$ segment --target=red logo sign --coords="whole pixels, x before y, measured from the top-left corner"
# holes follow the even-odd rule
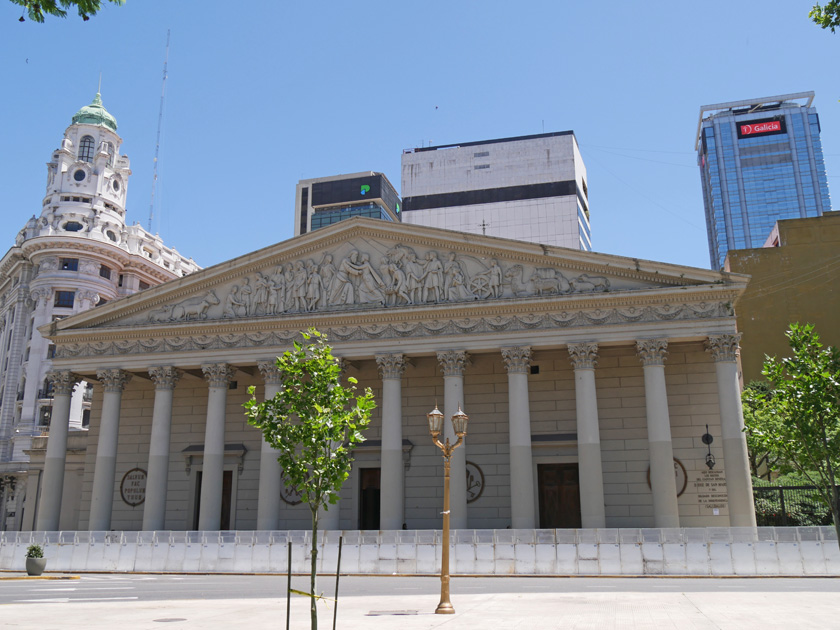
[[[751,124],[745,124],[740,126],[741,136],[753,135],[781,131],[781,121],[767,121]]]

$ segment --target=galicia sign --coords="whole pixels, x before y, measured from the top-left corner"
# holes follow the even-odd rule
[[[773,119],[755,120],[748,123],[739,124],[738,137],[742,138],[769,135],[782,134],[786,132],[785,123],[784,118],[780,119]]]

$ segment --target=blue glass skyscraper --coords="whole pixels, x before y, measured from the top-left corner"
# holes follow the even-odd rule
[[[820,216],[831,209],[825,168],[820,140],[820,126],[817,112],[812,106],[814,92],[805,92],[778,96],[701,106],[695,147],[701,176],[712,269],[723,268],[728,250],[763,246],[777,220],[783,219]]]

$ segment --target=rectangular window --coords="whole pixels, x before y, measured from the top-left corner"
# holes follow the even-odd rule
[[[59,266],[61,270],[78,271],[78,266],[79,260],[76,258],[61,258]]]
[[[51,414],[52,408],[49,406],[45,406],[40,408],[39,415],[39,427],[49,427],[51,418]]]
[[[109,279],[111,278],[111,269],[104,265],[100,265],[99,275],[104,278]]]
[[[484,151],[482,152],[478,152],[474,153],[474,158],[485,157],[489,156],[489,151]]]
[[[91,410],[89,409],[85,409],[84,411],[83,409],[82,420],[82,427],[89,427]]]
[[[54,304],[55,307],[72,308],[74,303],[75,295],[75,291],[56,291],[55,295]]]
[[[474,169],[477,170],[489,169],[491,165],[487,164],[483,164],[481,165],[475,165]]]
[[[142,281],[139,281],[139,290],[144,290],[149,288],[151,286],[147,283]]]
[[[124,278],[124,277],[121,273],[118,277],[118,286],[121,287],[123,286]]]
[[[55,344],[49,344],[47,351],[47,359],[53,359],[55,356],[56,351],[56,347]]]

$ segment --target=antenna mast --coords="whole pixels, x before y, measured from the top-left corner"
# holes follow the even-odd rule
[[[163,69],[163,75],[159,114],[157,129],[156,143],[153,172],[153,179],[148,226],[148,231],[152,233],[152,225],[154,214],[154,207],[157,181],[158,179],[158,169],[161,129],[164,110],[165,92],[169,51],[170,37],[170,31],[168,28],[167,35],[165,59]]]

